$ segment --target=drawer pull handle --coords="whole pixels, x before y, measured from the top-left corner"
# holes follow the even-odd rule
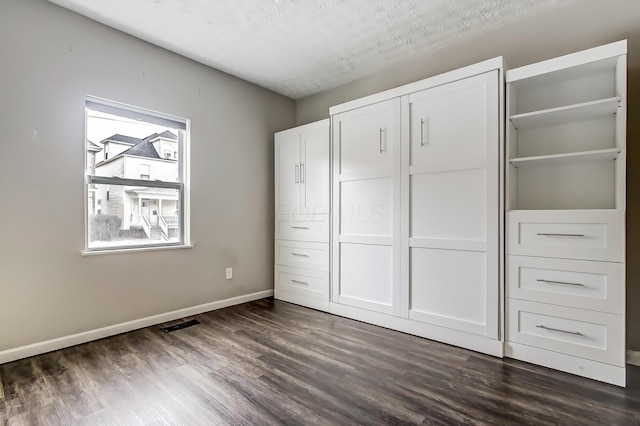
[[[379,153],[383,153],[384,149],[383,148],[383,132],[385,132],[385,128],[381,127],[379,129]]]
[[[296,284],[306,285],[306,286],[310,285],[308,283],[303,281],[295,280],[292,279],[291,281]]]
[[[580,332],[575,331],[577,332],[568,331],[560,329],[553,328],[544,326],[545,325],[537,325],[536,327],[550,331],[559,332],[563,333],[568,334],[579,336],[584,336],[584,334]]]
[[[291,226],[292,229],[307,230],[309,230],[309,227],[299,226]]]
[[[573,283],[569,282],[557,281],[541,279],[537,279],[538,282],[542,282],[550,284],[566,285],[570,286],[585,287],[585,285],[580,283]]]
[[[537,233],[538,236],[560,237],[585,237],[585,235],[583,234],[576,234],[556,233]]]
[[[310,256],[306,254],[295,253],[291,253],[293,256],[304,257],[308,258]]]

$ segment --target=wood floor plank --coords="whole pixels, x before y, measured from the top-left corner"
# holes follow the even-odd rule
[[[187,318],[199,320],[199,325],[164,334],[158,325],[0,366],[1,425],[201,425],[343,425],[347,424],[418,425],[498,424],[507,425],[579,424],[584,425],[640,425],[640,368],[629,366],[628,388],[624,389],[514,360],[500,359],[283,302],[265,299]]]

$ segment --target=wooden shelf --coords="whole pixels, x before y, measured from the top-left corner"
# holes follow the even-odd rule
[[[605,117],[616,113],[621,100],[620,96],[601,100],[532,112],[514,115],[510,117],[510,122],[518,129],[523,129],[539,127],[547,127],[561,124],[588,120]]]
[[[561,164],[590,161],[611,160],[616,159],[621,150],[620,148],[611,148],[613,149],[608,149],[560,154],[540,156],[516,158],[510,160],[509,162],[516,167],[537,166],[544,165]]]

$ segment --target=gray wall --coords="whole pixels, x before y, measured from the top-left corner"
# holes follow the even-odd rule
[[[41,0],[1,0],[0,27],[0,351],[165,312],[273,288],[273,133],[296,125],[294,101],[183,58]],[[84,97],[86,93],[191,119],[191,216],[193,249],[82,257],[84,234],[83,202]],[[224,268],[234,266],[234,280],[224,281]]]
[[[480,37],[463,40],[438,52],[389,69],[346,85],[298,101],[296,107],[298,125],[328,117],[328,107],[497,56],[504,56],[508,65],[513,68],[625,38],[629,39],[628,72],[628,130],[627,245],[627,348],[633,350],[640,351],[640,260],[640,0],[577,0],[547,13],[537,15]]]

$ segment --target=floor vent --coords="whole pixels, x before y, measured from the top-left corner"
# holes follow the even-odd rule
[[[182,329],[193,326],[199,324],[200,324],[200,322],[194,319],[194,320],[187,321],[182,323],[173,325],[173,326],[161,328],[162,332],[168,333]]]

